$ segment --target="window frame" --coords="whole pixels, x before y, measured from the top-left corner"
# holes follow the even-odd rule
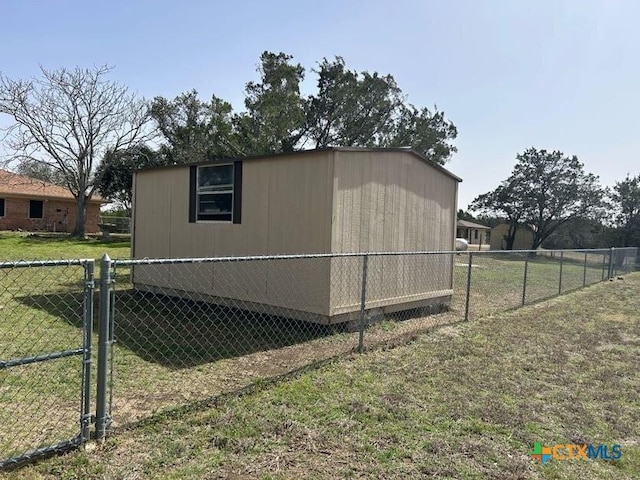
[[[190,170],[189,223],[207,223],[230,224],[241,224],[241,214],[242,172],[242,161],[236,161],[232,162],[191,165]],[[229,213],[209,214],[200,212],[201,195],[231,195],[231,208]],[[232,166],[231,175],[231,183],[215,185],[204,189],[200,185],[200,179],[201,171],[208,168],[219,168]],[[228,218],[205,218],[208,216],[223,216]]]
[[[44,200],[30,199],[29,200],[28,219],[36,220],[40,220],[44,219]],[[32,216],[32,206],[34,202],[39,202],[41,205],[40,210],[41,216],[37,217],[36,216]]]
[[[6,216],[6,200],[4,197],[0,197],[0,218],[2,218]]]
[[[233,223],[234,183],[234,171],[233,164],[225,163],[227,164],[209,165],[203,165],[198,167],[197,172],[196,197],[196,213],[198,222]],[[203,196],[208,196],[210,195],[231,195],[230,210],[228,213],[213,213],[209,214],[201,212],[200,208]],[[206,189],[200,184],[201,174],[205,169],[219,169],[231,166],[231,183],[217,184],[210,189]],[[206,217],[215,217],[213,216],[226,217],[221,219],[211,218],[203,218]]]

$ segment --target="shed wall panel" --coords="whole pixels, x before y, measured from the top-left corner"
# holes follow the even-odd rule
[[[135,258],[191,258],[259,255],[329,253],[331,245],[331,214],[333,171],[332,152],[319,152],[313,155],[289,156],[262,161],[245,161],[243,165],[242,224],[205,222],[189,223],[189,167],[142,171],[136,175],[136,211]],[[240,308],[242,302],[266,303],[270,305],[328,315],[330,263],[328,259],[317,260],[263,261],[172,265],[168,266],[137,266],[133,282],[210,296],[236,299]]]
[[[408,153],[398,152],[336,152],[334,163],[334,222],[332,236],[332,252],[391,252],[453,250],[455,236],[457,181]],[[452,288],[452,258],[446,254],[436,257],[396,256],[376,257],[370,261],[367,283],[367,305],[389,305],[407,299],[431,298],[435,292],[450,292]],[[345,259],[333,259],[332,264],[332,312],[340,313],[360,305],[359,288],[353,289],[347,285],[360,285],[361,273]]]

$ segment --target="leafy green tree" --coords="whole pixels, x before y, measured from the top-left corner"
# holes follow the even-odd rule
[[[403,104],[402,93],[392,76],[366,72],[359,73],[347,69],[344,60],[339,56],[333,61],[323,60],[316,72],[318,76],[318,93],[310,97],[309,102],[308,123],[309,127],[308,136],[316,148],[331,146],[379,146],[390,141],[393,135],[396,118]]]
[[[583,248],[601,248],[611,246],[611,228],[603,224],[599,219],[581,218],[575,218],[558,227],[542,244],[543,248],[554,249]]]
[[[412,105],[404,105],[401,109],[394,130],[392,138],[381,146],[395,147],[410,146],[433,162],[439,164],[445,164],[457,150],[451,143],[457,136],[457,130],[454,124],[445,118],[444,113],[435,109],[433,112],[427,108],[420,109]]]
[[[583,164],[574,156],[566,156],[560,151],[548,151],[531,148],[516,156],[517,162],[510,176],[495,190],[479,196],[472,204],[472,209],[503,216],[517,231],[517,225],[521,223],[528,225],[534,233],[531,249],[537,249],[553,232],[566,223],[578,218],[598,218],[603,214],[605,190],[599,185],[596,175],[585,172]],[[513,242],[507,242],[507,247],[512,248]]]
[[[640,246],[640,174],[634,177],[627,175],[624,180],[616,183],[611,194],[611,198],[614,209],[616,226],[620,234],[620,240],[621,246]]]
[[[486,217],[496,217],[501,219],[509,226],[505,237],[505,246],[506,250],[512,250],[518,229],[520,228],[525,217],[526,210],[522,200],[526,194],[522,189],[522,185],[520,181],[512,176],[508,179],[502,182],[495,190],[478,196],[469,206],[470,210],[479,212]]]
[[[160,149],[162,154],[169,163],[180,164],[198,161],[203,159],[227,156],[236,156],[245,154],[240,147],[233,142],[232,106],[214,95],[209,102],[204,102],[199,99],[196,91],[192,90],[178,96],[172,100],[168,100],[162,97],[155,97],[151,105],[151,115],[164,141]]]
[[[127,212],[129,217],[131,214],[133,184],[132,186],[133,173],[139,169],[170,164],[166,158],[159,152],[153,150],[145,145],[136,145],[122,151],[107,151],[99,167],[97,176],[101,179],[98,189],[103,197],[116,203],[117,207]]]
[[[441,111],[419,108],[407,103],[393,76],[348,70],[341,56],[331,61],[324,59],[314,71],[318,76],[316,93],[306,96],[301,95],[300,86],[305,77],[305,69],[285,53],[264,52],[260,57],[259,80],[247,83],[245,87],[245,111],[233,112],[230,104],[214,96],[210,103],[199,100],[195,91],[186,92],[172,100],[155,97],[151,113],[165,141],[161,149],[167,158],[176,164],[217,157],[257,155],[293,151],[311,147],[317,148],[333,146],[391,147],[412,147],[437,164],[444,164],[456,150],[452,143],[457,135],[457,130]]]
[[[316,148],[331,146],[396,147],[410,146],[436,163],[444,164],[457,149],[450,143],[457,137],[457,131],[453,123],[447,120],[442,112],[436,110],[432,112],[427,108],[420,109],[408,103],[392,75],[381,75],[376,72],[358,72],[347,69],[343,58],[337,56],[333,61],[323,60],[316,71],[318,75],[318,92],[308,99],[306,140]]]
[[[476,220],[474,216],[470,213],[469,212],[462,209],[459,209],[457,213],[457,219],[459,220],[474,221]]]
[[[238,140],[245,152],[253,154],[263,154],[292,151],[294,150],[304,132],[305,118],[305,102],[300,93],[300,85],[304,77],[304,68],[299,64],[291,64],[292,56],[282,53],[276,54],[265,51],[261,56],[258,71],[260,75],[260,82],[248,82],[245,88],[245,102],[246,112],[235,116],[235,123]]]

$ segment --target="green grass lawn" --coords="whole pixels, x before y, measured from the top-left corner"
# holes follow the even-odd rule
[[[74,265],[64,265],[59,267],[0,269],[0,361],[8,360],[79,348],[82,346],[82,332],[80,328],[82,316],[83,267]],[[69,358],[0,370],[0,457],[4,458],[31,448],[48,445],[74,437],[78,433],[81,357]],[[51,237],[18,233],[2,232],[0,236],[0,261],[92,258],[98,260],[105,252],[115,258],[129,258],[130,241],[120,239],[110,242],[94,240],[77,240],[59,236]]]
[[[210,406],[143,422],[135,428],[121,430],[102,447],[86,452],[72,452],[8,474],[8,478],[248,478],[278,479],[293,478],[409,478],[424,477],[461,479],[635,479],[640,477],[640,411],[637,394],[640,386],[640,274],[632,274],[619,281],[608,282],[543,303],[464,324],[448,326],[417,338],[412,344],[349,356],[275,385],[266,385],[242,396],[222,398]],[[543,466],[527,455],[535,441],[551,446],[557,443],[621,444],[623,455],[621,461],[554,460]]]
[[[120,269],[116,276],[116,343],[113,350],[113,411],[116,433],[110,444],[117,443],[129,429],[164,412],[230,392],[317,362],[349,354],[358,343],[357,334],[204,304],[133,292],[129,283],[128,269]],[[82,341],[82,266],[65,265],[59,267],[8,269],[0,270],[0,360],[10,359],[79,347]],[[81,358],[74,357],[0,371],[0,458],[72,437],[78,430]],[[491,254],[474,256],[470,318],[474,320],[519,306],[522,300],[523,257],[510,254]],[[0,234],[0,261],[23,259],[99,258],[105,251],[113,258],[129,258],[129,241],[104,242],[93,240],[54,239],[20,234]],[[365,335],[365,346],[402,344],[437,326],[454,324],[463,318],[465,289],[467,277],[467,257],[463,254],[454,259],[455,291],[451,311],[438,315],[397,314],[394,318],[406,321],[386,321],[369,327]],[[559,262],[541,255],[529,261],[526,303],[557,295],[559,289]],[[602,279],[602,257],[588,258],[587,271],[577,260],[563,264],[562,293]]]
[[[75,259],[79,258],[98,259],[106,252],[113,258],[130,258],[130,240],[125,237],[118,237],[108,242],[92,239],[80,240],[58,235],[53,237],[44,235],[7,232],[0,232],[0,261],[59,259]]]

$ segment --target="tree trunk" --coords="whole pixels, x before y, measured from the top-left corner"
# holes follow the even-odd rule
[[[513,247],[515,242],[515,238],[517,230],[517,226],[515,225],[509,225],[509,228],[507,234],[504,238],[505,238],[505,249],[508,250],[513,250]]]
[[[79,195],[76,199],[76,219],[72,237],[81,238],[85,238],[86,230],[86,199],[84,195]]]

